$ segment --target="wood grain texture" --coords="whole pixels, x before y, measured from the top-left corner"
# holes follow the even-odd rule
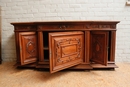
[[[94,69],[96,64],[96,68],[115,68],[115,52],[116,24],[120,22],[118,21],[44,21],[42,22],[24,22],[10,23],[15,26],[14,27],[16,43],[17,56],[17,64],[21,67],[31,67],[33,66],[37,68],[50,68],[51,73],[57,72],[57,71],[68,68],[75,69]],[[28,37],[32,37],[30,33],[34,31],[37,38],[35,38],[35,43],[39,44],[38,45],[37,50],[37,59],[34,59],[36,60],[32,62],[33,58],[27,58],[28,53],[33,55],[32,51],[33,51],[34,46],[32,41],[27,42]],[[24,48],[26,47],[29,42],[30,47],[23,50],[25,51],[21,51],[21,43]],[[26,33],[26,35],[24,36],[20,36],[18,35]],[[26,58],[28,62],[24,63],[21,62],[26,61]],[[24,41],[22,42],[18,42],[22,40]],[[35,62],[36,65],[30,63],[34,63]],[[111,62],[113,64],[108,64]],[[19,63],[21,63],[21,64],[22,65],[18,64]],[[82,31],[82,36],[81,34]],[[80,61],[77,60],[79,59]]]
[[[52,74],[49,73],[49,71],[39,71],[31,69],[16,69],[16,67],[12,66],[16,63],[15,62],[11,63],[12,62],[3,62],[1,66],[0,64],[0,87],[129,87],[130,85],[130,67],[130,63],[117,63],[117,64],[119,67],[120,68],[116,68],[115,71],[111,70],[99,70],[81,71],[77,71],[73,70],[66,71],[62,71]]]
[[[90,54],[91,52],[91,61],[99,63],[106,65],[107,65],[108,57],[107,51],[109,50],[107,50],[108,44],[108,32],[104,32],[100,31],[98,32],[92,32],[91,35],[91,46],[90,50],[91,48]]]
[[[2,63],[2,59],[1,50],[1,42],[2,44],[1,39],[1,33],[2,29],[1,24],[2,24],[1,19],[2,21],[1,16],[1,5],[0,7],[0,65]]]
[[[53,33],[49,33],[49,42],[50,42],[49,46],[50,52],[49,51],[50,57],[50,72],[53,73],[60,70],[68,68],[81,63],[83,62],[83,52],[84,46],[83,48],[84,33],[79,31],[77,32],[63,32]]]
[[[38,58],[37,54],[38,50],[37,52],[37,37],[35,32],[23,32],[19,33],[19,41],[20,45],[19,43],[20,47],[20,53],[21,65],[23,65],[35,62],[37,61],[37,56]]]

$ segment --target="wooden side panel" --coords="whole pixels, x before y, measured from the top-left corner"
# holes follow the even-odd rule
[[[16,52],[17,56],[16,54],[17,60],[16,59],[17,63],[17,64],[21,64],[20,59],[20,48],[19,41],[20,43],[19,38],[19,32],[15,32],[15,40],[16,48]]]
[[[2,63],[2,59],[1,50],[1,42],[2,44],[1,39],[1,29],[2,31],[1,26],[1,6],[0,8],[0,65]]]
[[[20,34],[19,32],[19,37],[20,51],[20,55],[21,65],[29,64],[37,61],[37,37],[35,32],[21,32]]]
[[[104,64],[102,65],[107,65],[107,60],[108,56],[107,52],[108,40],[108,32],[103,32],[99,31],[101,32],[91,32],[91,61],[97,63]]]
[[[49,50],[50,54],[49,52],[50,56],[50,72],[53,73],[58,71],[61,70],[68,68],[81,63],[83,62],[83,56],[84,52],[83,54],[84,46],[83,48],[84,39],[83,32],[62,32],[58,33],[49,33]]]

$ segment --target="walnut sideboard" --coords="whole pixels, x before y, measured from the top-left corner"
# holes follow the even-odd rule
[[[42,68],[46,68],[50,69],[50,73],[52,73],[65,69],[69,68],[70,69],[84,69],[82,70],[89,69],[113,69],[117,67],[115,64],[115,54],[116,34],[116,26],[119,21],[45,21],[43,22],[26,22],[10,23],[15,26],[14,27],[16,45],[17,61],[17,67],[27,67]]]

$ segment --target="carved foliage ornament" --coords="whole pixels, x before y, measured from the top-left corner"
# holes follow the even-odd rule
[[[78,58],[80,58],[81,53],[80,55],[82,47],[81,46],[80,39],[78,38],[70,38],[68,39],[63,39],[56,41],[56,50],[55,54],[57,59],[56,60],[57,65],[58,64],[62,64],[67,62],[72,61]],[[68,54],[63,51],[64,47],[62,46],[65,46],[66,44],[66,48],[68,46],[73,46],[75,51],[76,48],[76,51],[71,53],[68,55],[66,55]]]
[[[92,28],[100,28],[98,29],[105,28],[116,28],[116,25],[86,25],[86,27],[87,29]]]
[[[21,29],[19,30],[35,30],[37,28],[34,26],[16,26],[15,29],[17,30]]]

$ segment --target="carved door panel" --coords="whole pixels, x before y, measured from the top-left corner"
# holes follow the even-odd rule
[[[20,33],[19,34],[20,51],[20,55],[21,65],[23,65],[36,62],[37,60],[37,40],[36,42],[37,38],[36,33],[34,32],[22,32]]]
[[[83,44],[84,46],[83,42],[84,44],[84,33],[82,32],[59,32],[57,33],[49,33],[49,51],[50,57],[49,55],[50,59],[50,72],[53,73],[58,71],[61,70],[68,68],[81,63],[83,62],[83,56],[84,52],[83,54],[84,50],[83,52],[84,49]]]
[[[91,46],[90,50],[91,50],[90,54],[91,53],[90,57],[91,55],[91,59],[89,59],[93,62],[98,63],[105,65],[107,65],[107,60],[108,56],[107,52],[108,40],[108,32],[91,32],[91,44],[90,44]]]

